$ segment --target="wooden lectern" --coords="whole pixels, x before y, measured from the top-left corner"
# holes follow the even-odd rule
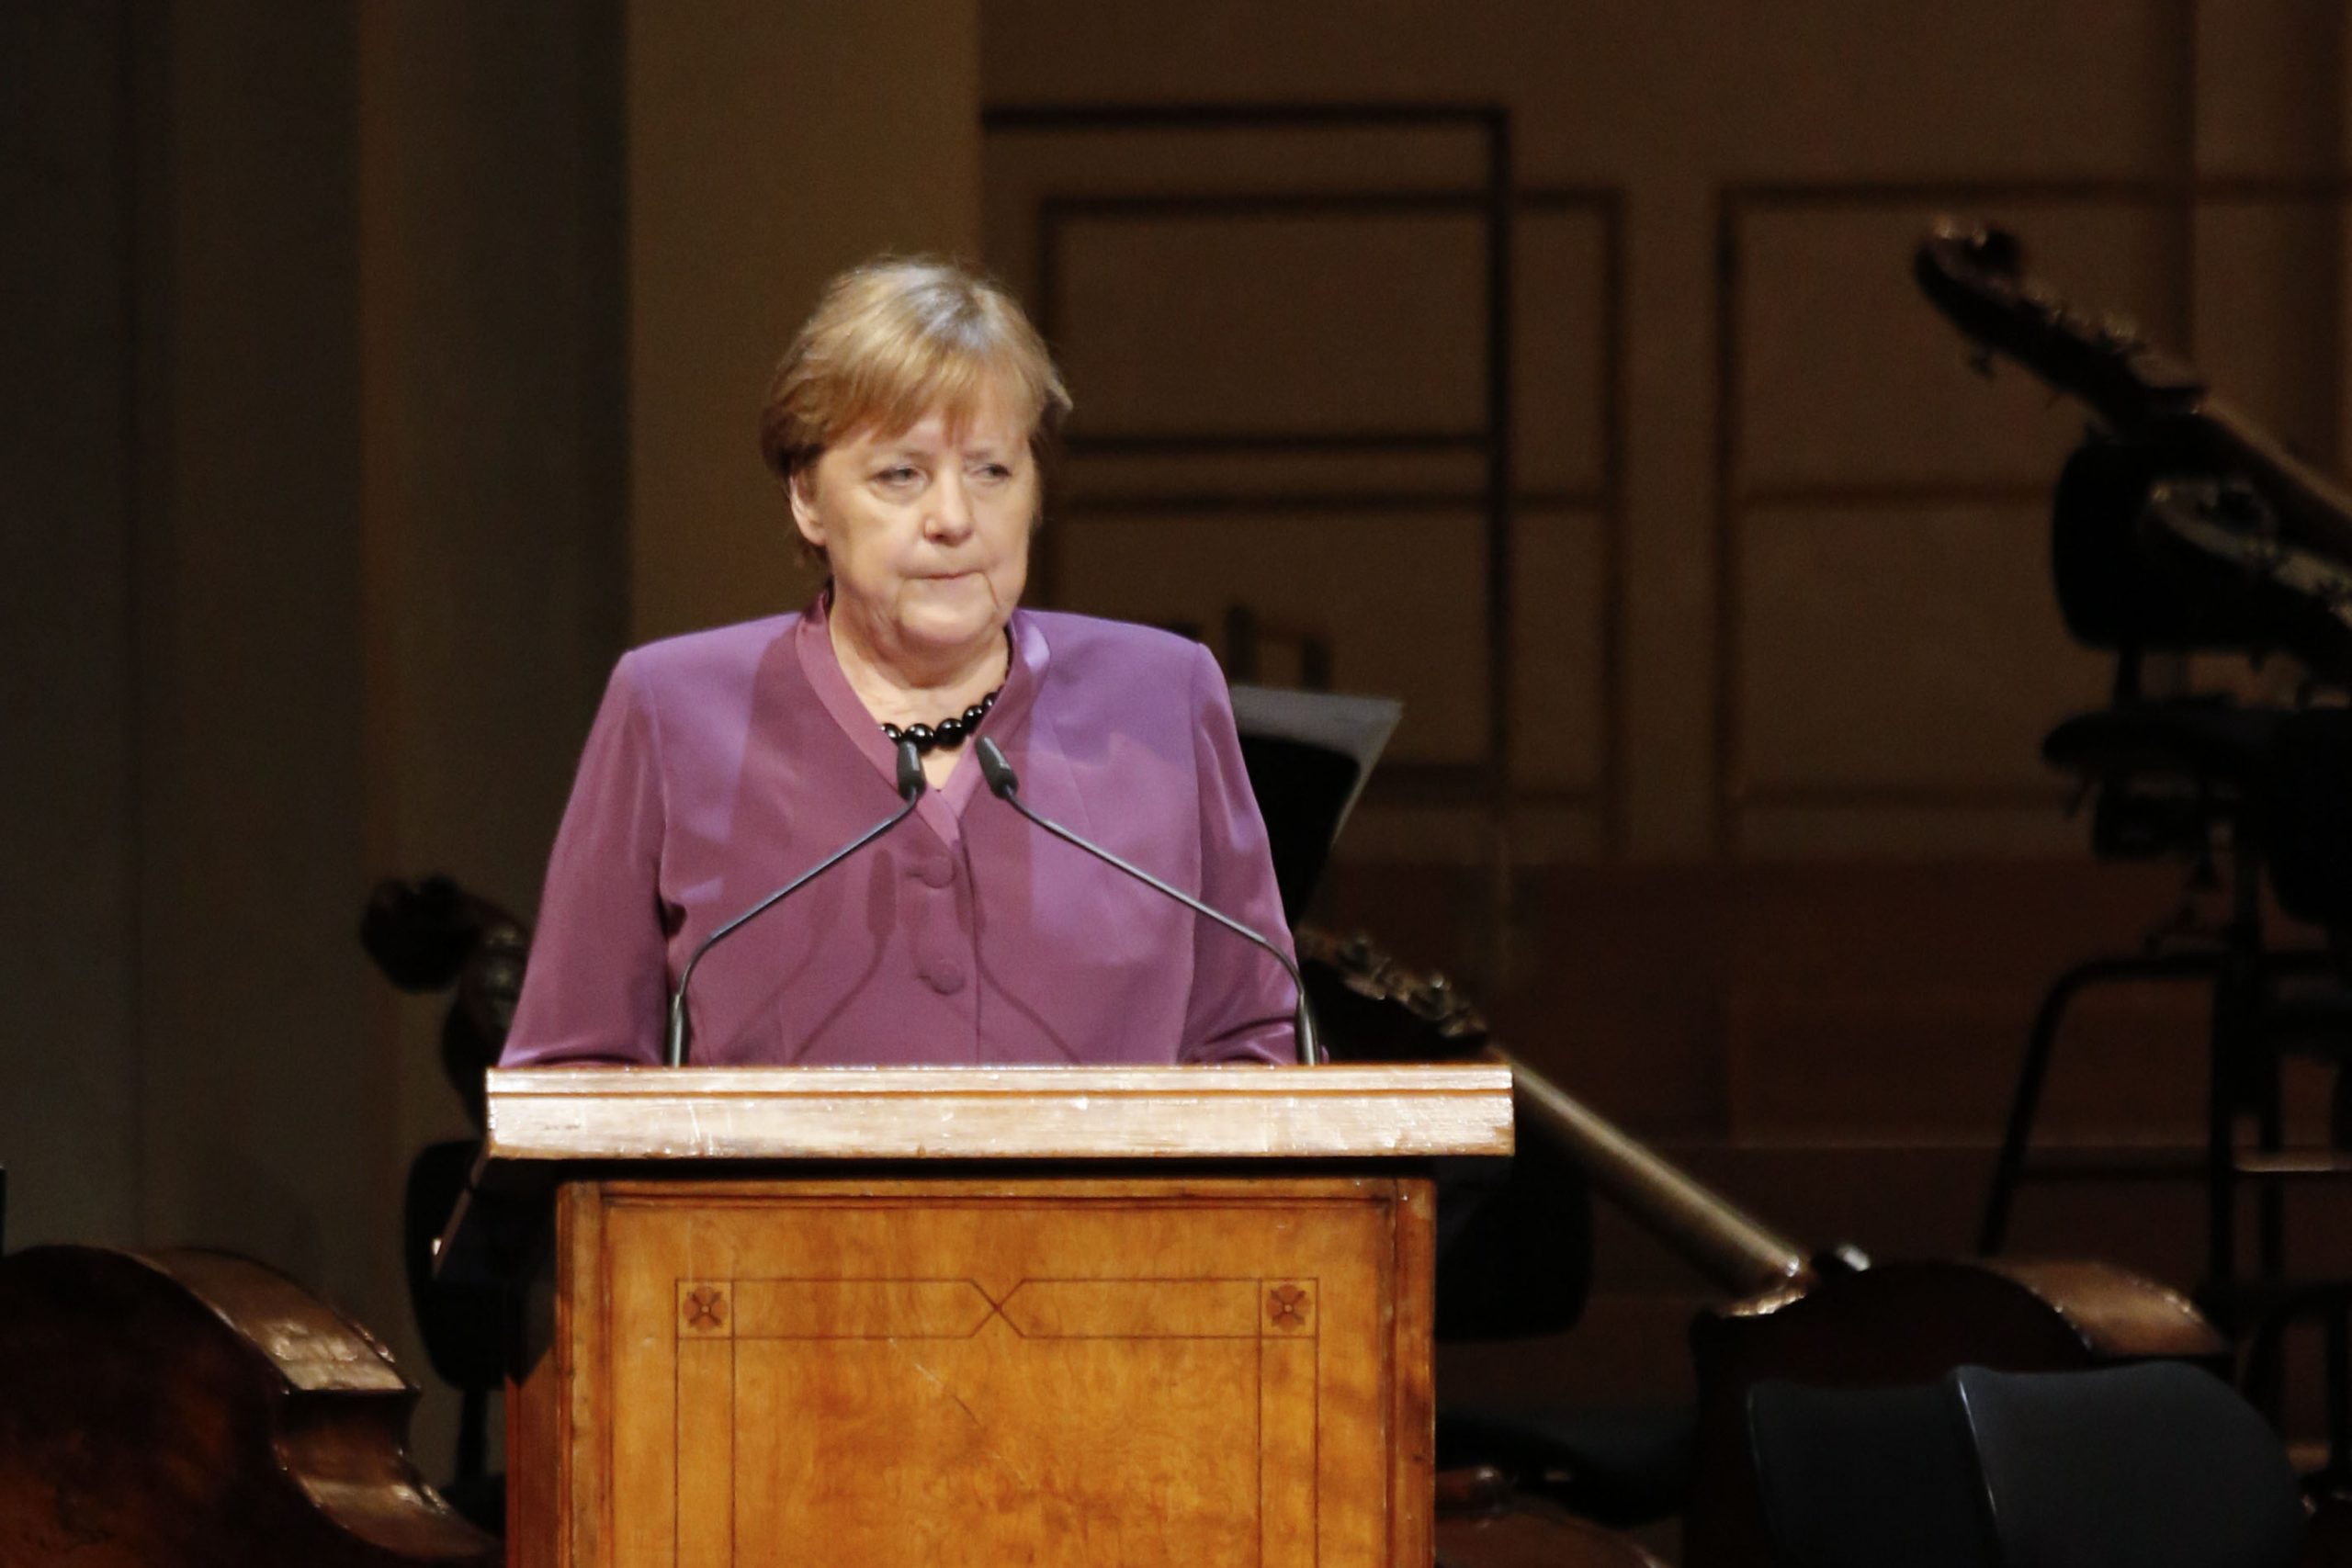
[[[1431,1561],[1431,1314],[1433,1209],[1429,1158],[1510,1153],[1512,1089],[1506,1067],[1433,1066],[1194,1068],[524,1069],[491,1073],[483,1190],[553,1187],[552,1244],[532,1269],[509,1405],[510,1563],[632,1568],[822,1564],[826,1568],[998,1568],[1015,1563],[1189,1568],[1427,1568]]]

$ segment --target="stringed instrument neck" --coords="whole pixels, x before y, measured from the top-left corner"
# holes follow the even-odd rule
[[[2264,491],[2290,533],[2344,564],[2352,564],[2352,496],[2249,418],[2215,397],[2197,368],[2157,349],[2132,321],[2120,314],[2082,310],[2026,270],[2024,246],[2006,230],[1940,219],[1917,252],[1914,276],[1931,303],[1984,352],[2011,358],[2066,395],[2080,399],[2116,434],[2154,444],[2186,468],[2242,474]]]
[[[1517,1111],[1523,1123],[1537,1127],[1566,1149],[1596,1188],[1727,1293],[1741,1298],[1808,1288],[1815,1271],[1804,1250],[1618,1128],[1507,1051],[1489,1044],[1484,1055],[1512,1071]]]
[[[1579,1168],[1590,1185],[1727,1293],[1743,1298],[1804,1290],[1814,1278],[1805,1252],[1641,1144],[1524,1062],[1492,1043],[1485,1018],[1443,976],[1409,969],[1362,934],[1345,938],[1310,924],[1295,931],[1300,961],[1312,985],[1327,977],[1338,982],[1317,1004],[1331,1016],[1334,1036],[1376,1059],[1458,1059],[1476,1055],[1512,1071],[1516,1113],[1522,1126],[1538,1130]]]

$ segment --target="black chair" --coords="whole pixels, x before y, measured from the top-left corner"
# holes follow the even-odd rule
[[[1779,1560],[1794,1568],[2001,1568],[1964,1423],[1942,1384],[1861,1390],[1825,1390],[1770,1380],[1751,1391],[1748,1402],[1749,1436],[1769,1539]]]
[[[2236,1222],[2239,1182],[2257,1180],[2256,1279],[2273,1283],[2286,1279],[2281,1112],[2277,1066],[2281,1050],[2341,1054],[2352,1037],[2352,1001],[2324,949],[2274,944],[2266,927],[2266,878],[2293,877],[2310,857],[2282,849],[2280,764],[2317,710],[2241,705],[2222,693],[2149,698],[2142,686],[2145,655],[2262,651],[2278,645],[2280,630],[2316,627],[2312,606],[2282,602],[2280,592],[2183,558],[2149,524],[2150,507],[2239,495],[2224,484],[2169,477],[2157,454],[2132,445],[2096,439],[2076,452],[2061,478],[2053,508],[2052,562],[2062,614],[2075,640],[2117,655],[2109,705],[2064,721],[2044,741],[2044,759],[2081,781],[2093,798],[2092,849],[2104,861],[2185,860],[2189,869],[2183,915],[2157,930],[2139,952],[2097,956],[2063,973],[2047,990],[2028,1039],[1979,1230],[1979,1250],[1989,1255],[2005,1247],[2018,1187],[2042,1171],[2029,1156],[2043,1086],[2068,1011],[2087,989],[2120,983],[2189,983],[2211,994],[2206,1151],[2196,1170],[2208,1187],[2207,1280],[2223,1303],[2241,1274]],[[2346,835],[2346,795],[2301,831],[2308,842]],[[2199,904],[2219,896],[2219,919],[2197,919]],[[2253,1149],[2241,1150],[2240,1125],[2253,1121]],[[2320,656],[2333,669],[2339,650],[2332,644]],[[2321,616],[2340,642],[2341,624]]]
[[[2263,986],[2248,1001],[2245,1029],[2261,1046],[2250,1091],[2266,1111],[2262,1145],[2250,1156],[2230,1148],[2216,1162],[2227,1179],[2249,1171],[2274,1191],[2286,1180],[2352,1175],[2352,710],[2313,708],[2293,714],[2278,728],[2256,793],[2265,860],[2273,894],[2283,913],[2325,933],[2325,964]],[[2252,1328],[2245,1385],[2267,1401],[2274,1400],[2283,1376],[2285,1336],[2297,1325],[2314,1323],[2321,1331],[2327,1461],[2310,1483],[2316,1489],[2352,1492],[2352,1280],[2317,1278],[2279,1268],[2245,1292],[2236,1314]],[[2278,1134],[2282,1064],[2301,1057],[2332,1071],[2326,1147],[2281,1152]]]
[[[2293,1472],[2277,1438],[2256,1412],[2214,1376],[2179,1363],[2152,1363],[2086,1372],[2008,1374],[1964,1366],[1933,1387],[1830,1392],[1769,1381],[1750,1392],[1750,1436],[1770,1539],[1785,1568],[1847,1568],[1899,1563],[1925,1568],[2290,1568],[2302,1547],[2307,1516]]]
[[[2325,933],[2326,964],[2311,964],[2272,986],[2260,997],[2257,1022],[2275,1056],[2315,1058],[2335,1070],[2328,1141],[2335,1150],[2352,1150],[2352,709],[2312,707],[2289,716],[2276,729],[2265,757],[2257,795],[2265,861],[2277,903],[2290,917]]]

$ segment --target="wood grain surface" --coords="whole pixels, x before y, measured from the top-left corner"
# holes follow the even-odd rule
[[[619,1565],[1062,1565],[1427,1568],[1433,1551],[1430,1419],[1430,1189],[1419,1176],[1232,1177],[576,1180],[562,1189],[546,1345],[522,1373],[515,1467],[561,1474],[517,1486],[513,1561]]]
[[[1511,1153],[1511,1085],[1508,1069],[1489,1065],[1386,1066],[760,1068],[559,1067],[493,1070],[489,1076],[487,1161],[900,1158],[965,1159],[1404,1157]]]

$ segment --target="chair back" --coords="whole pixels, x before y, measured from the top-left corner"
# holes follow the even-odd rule
[[[2053,581],[2063,619],[2071,636],[2087,648],[2119,652],[2130,665],[2143,652],[2233,651],[2271,646],[2275,628],[2263,624],[2245,595],[2229,593],[2222,573],[2186,574],[2150,548],[2143,520],[2151,490],[2167,473],[2165,459],[2150,447],[2096,437],[2076,449],[2063,469],[2053,494],[2051,543]]]
[[[2299,1553],[2307,1522],[2296,1476],[2274,1431],[2243,1398],[2210,1372],[2179,1363],[2154,1362],[2081,1372],[2004,1373],[1969,1366],[1946,1381],[1962,1407],[2007,1568],[2289,1568]]]
[[[1833,1391],[1767,1380],[1749,1393],[1749,1432],[1769,1535],[1781,1568],[1856,1568],[1897,1562],[1917,1568],[2292,1568],[2308,1526],[2297,1479],[2276,1436],[2259,1415],[2216,1376],[2181,1362],[2154,1362],[2078,1372],[2007,1373],[1963,1366],[1937,1385]]]
[[[1862,1390],[1817,1388],[1768,1379],[1751,1389],[1747,1403],[1749,1435],[1769,1538],[1781,1568],[2001,1568],[1990,1518],[1964,1428],[1943,1387],[1928,1385]]]

